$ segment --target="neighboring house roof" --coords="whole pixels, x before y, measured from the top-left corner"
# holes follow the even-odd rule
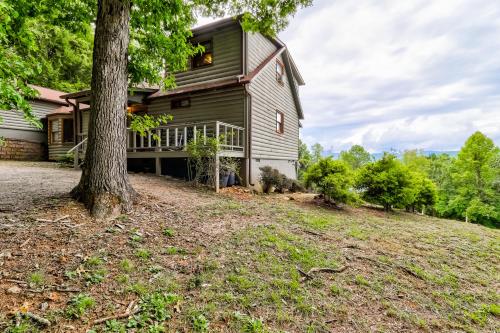
[[[64,100],[59,97],[62,95],[67,93],[60,91],[48,88],[35,85],[28,85],[32,88],[38,91],[39,95],[33,99],[66,106],[69,104]]]

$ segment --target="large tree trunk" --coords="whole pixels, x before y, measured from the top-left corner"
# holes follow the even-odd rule
[[[94,42],[92,80],[91,85],[91,110],[89,123],[88,144],[80,182],[72,191],[73,196],[84,203],[94,217],[104,217],[117,214],[130,208],[136,194],[129,182],[127,171],[126,132],[126,115],[128,84],[127,64],[128,59],[130,0],[99,0]]]

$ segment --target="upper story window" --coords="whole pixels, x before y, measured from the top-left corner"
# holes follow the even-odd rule
[[[203,46],[204,48],[204,52],[196,54],[192,59],[192,68],[198,68],[211,65],[213,64],[213,45],[212,40],[208,40],[208,41],[199,42],[198,44]]]
[[[278,60],[276,62],[276,79],[280,84],[284,84],[285,69],[283,64]]]
[[[171,109],[175,109],[184,108],[190,107],[190,98],[183,98],[179,99],[176,99],[171,101]]]
[[[277,111],[276,112],[276,132],[281,134],[284,133],[284,116],[283,112]]]

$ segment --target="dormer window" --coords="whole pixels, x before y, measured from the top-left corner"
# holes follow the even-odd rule
[[[192,68],[198,68],[211,65],[213,64],[213,44],[211,40],[200,42],[198,44],[204,47],[204,51],[193,56],[192,61]]]
[[[276,79],[278,83],[283,84],[284,84],[284,80],[285,70],[284,66],[278,59],[276,62]]]

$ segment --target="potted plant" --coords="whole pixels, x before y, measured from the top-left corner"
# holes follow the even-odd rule
[[[228,182],[230,174],[230,172],[229,170],[221,169],[219,175],[219,185],[221,188],[226,187],[228,186]]]
[[[239,168],[239,164],[237,159],[228,157],[227,158],[223,158],[221,161],[221,169],[226,171],[228,173],[228,177],[227,186],[234,186],[236,183],[236,179],[238,172]]]

